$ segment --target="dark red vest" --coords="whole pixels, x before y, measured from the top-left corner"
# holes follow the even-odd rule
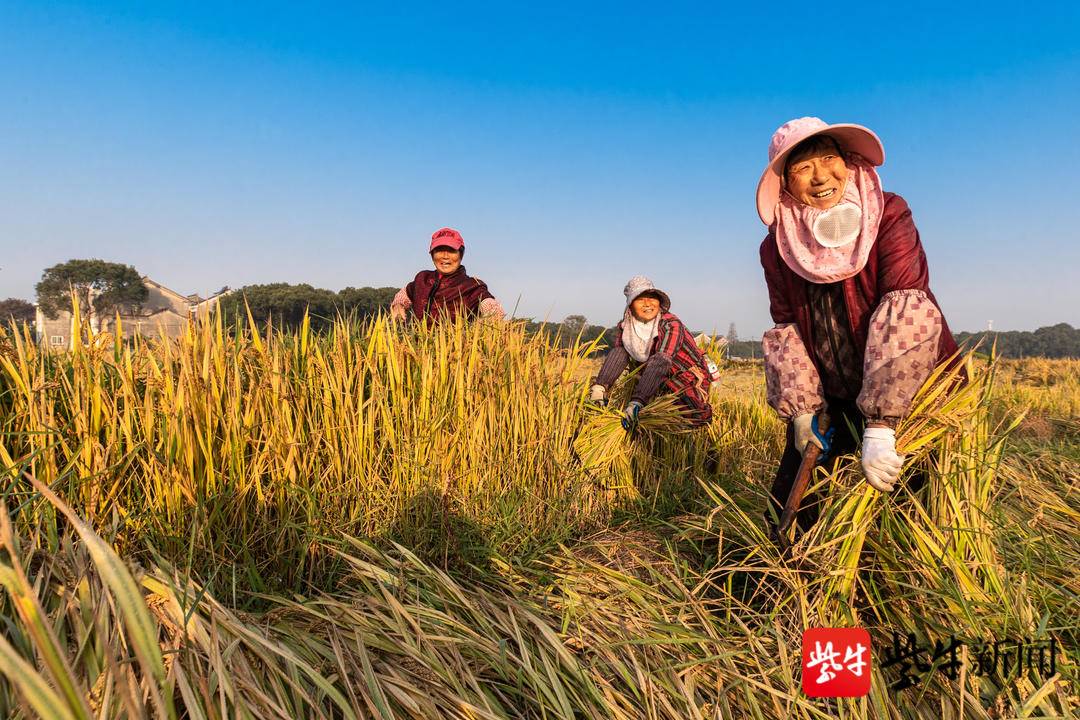
[[[421,271],[404,289],[412,304],[412,312],[416,318],[428,318],[435,320],[446,318],[453,320],[460,313],[464,313],[469,317],[478,316],[480,303],[485,299],[493,297],[484,282],[468,276],[464,266],[459,266],[456,271],[448,275],[443,275],[436,270]]]

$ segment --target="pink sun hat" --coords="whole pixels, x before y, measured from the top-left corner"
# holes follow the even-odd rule
[[[792,149],[804,140],[815,135],[827,134],[836,139],[843,150],[857,153],[873,166],[881,166],[884,161],[884,148],[878,136],[866,127],[854,124],[828,124],[816,117],[803,117],[786,122],[773,134],[768,151],[769,162],[759,181],[756,199],[758,213],[765,226],[771,226],[775,219],[775,207],[779,200],[783,182],[782,177],[787,156]]]
[[[445,227],[435,231],[432,235],[431,242],[429,248],[429,253],[438,247],[443,246],[460,251],[464,249],[464,244],[462,236],[456,229]]]

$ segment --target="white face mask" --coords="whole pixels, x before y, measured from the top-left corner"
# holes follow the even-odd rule
[[[862,211],[858,205],[849,201],[842,201],[835,206],[820,212],[812,222],[811,231],[814,238],[820,245],[829,248],[835,248],[847,245],[855,241],[861,232]]]

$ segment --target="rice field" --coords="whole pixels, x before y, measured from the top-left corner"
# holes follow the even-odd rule
[[[814,478],[827,497],[820,521],[785,558],[764,534],[765,493],[779,456],[782,427],[765,404],[761,366],[727,362],[713,396],[715,421],[699,433],[677,433],[676,406],[658,401],[643,411],[641,431],[627,439],[614,409],[595,409],[585,402],[599,347],[529,334],[517,323],[401,327],[382,317],[361,326],[342,318],[325,335],[203,321],[175,342],[85,335],[71,352],[47,351],[22,334],[0,336],[0,461],[4,469],[0,565],[0,716],[18,718],[1080,718],[1080,487],[1080,361],[995,361],[977,352],[927,382],[897,437],[911,468],[929,478],[923,490],[884,496],[868,487],[854,464]],[[871,693],[859,699],[812,699],[801,693],[801,632],[808,627],[857,625],[869,629],[875,652]],[[895,632],[931,647],[952,637],[1054,643],[1054,672],[1029,668],[980,672],[970,644],[962,649],[958,674],[934,660],[908,688],[897,689],[900,667],[882,667]],[[627,396],[632,376],[614,394]]]

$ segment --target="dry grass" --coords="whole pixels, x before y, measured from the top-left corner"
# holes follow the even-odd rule
[[[816,480],[829,490],[821,521],[786,560],[765,538],[760,517],[782,429],[764,403],[758,368],[732,363],[713,399],[717,417],[703,433],[671,436],[670,408],[652,407],[654,424],[630,450],[628,468],[609,458],[628,449],[613,416],[584,407],[591,347],[558,348],[511,327],[477,326],[401,332],[382,322],[360,329],[339,325],[329,337],[246,333],[233,339],[221,327],[201,326],[176,344],[86,345],[70,355],[44,354],[15,337],[3,359],[1,401],[6,471],[0,554],[5,629],[0,638],[0,714],[6,717],[377,718],[982,718],[1078,716],[1077,450],[1067,429],[1076,416],[1069,397],[1080,363],[991,369],[968,357],[969,384],[958,386],[946,375],[924,388],[900,441],[930,479],[924,491],[884,496],[867,487],[852,464]],[[894,629],[926,636],[1058,638],[1058,676],[928,677],[916,688],[892,693],[893,676],[877,667],[868,699],[813,702],[799,692],[800,633],[807,626],[860,624],[872,630],[877,653]],[[1066,421],[1048,442],[1021,433],[1027,410]]]

